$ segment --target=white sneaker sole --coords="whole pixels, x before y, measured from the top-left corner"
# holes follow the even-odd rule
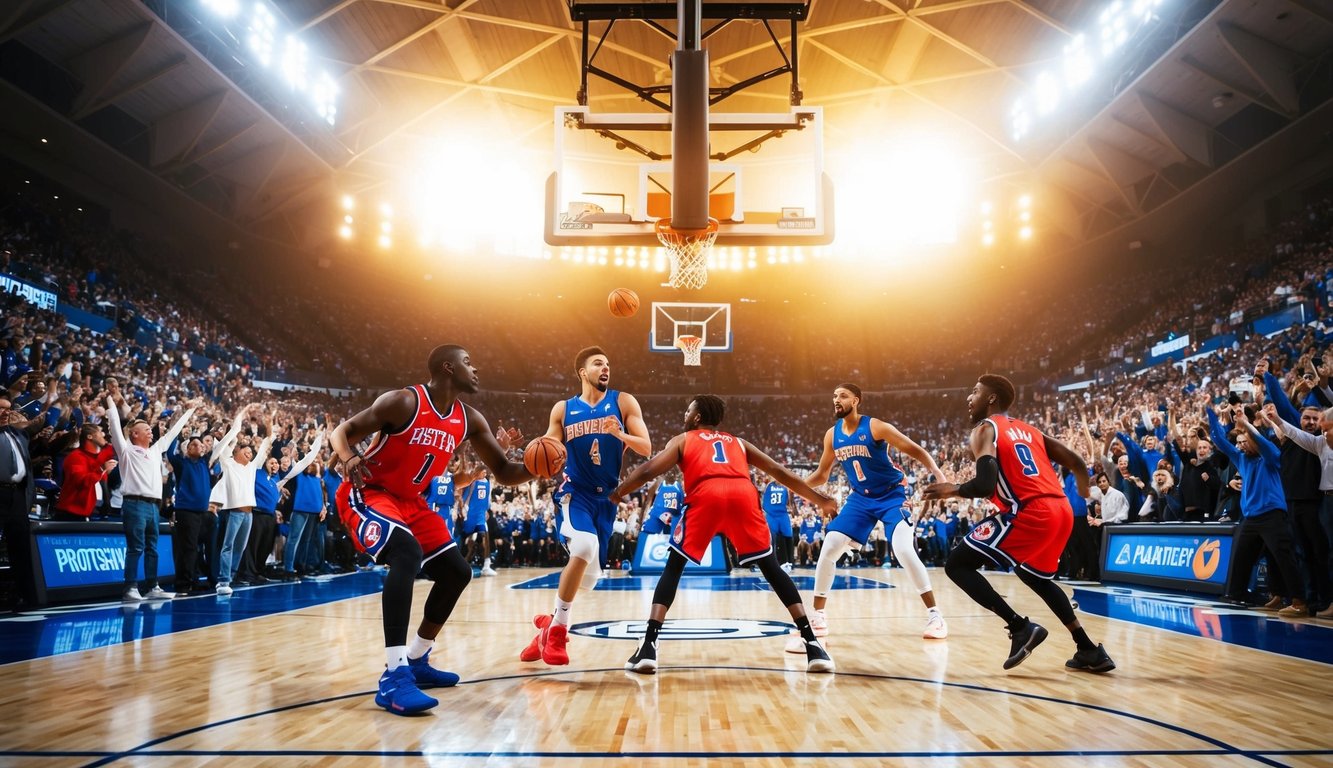
[[[658,667],[657,661],[652,659],[645,659],[636,663],[626,662],[624,666],[627,671],[643,674],[655,674]]]
[[[948,636],[947,624],[942,624],[937,628],[933,628],[929,626],[923,631],[923,638],[928,639],[946,639]]]
[[[807,668],[807,673],[831,673],[835,671],[835,664],[830,658],[825,660],[813,660],[808,663]]]

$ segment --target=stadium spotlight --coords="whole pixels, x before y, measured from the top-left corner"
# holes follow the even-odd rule
[[[293,34],[289,34],[285,41],[280,67],[284,78],[290,87],[296,90],[302,90],[306,87],[307,76],[308,54],[306,46]]]
[[[348,225],[344,224],[344,225],[340,227],[338,231],[340,236],[344,239],[349,239],[353,236],[353,232],[352,228]]]
[[[383,202],[380,207],[380,211],[382,216],[386,218],[393,218],[393,209],[391,205],[387,202]]]
[[[989,201],[984,201],[981,205],[980,209],[982,214],[988,216],[992,213],[993,208],[993,204]]]
[[[392,231],[392,226],[391,222],[387,221],[381,221],[381,229],[382,233],[386,234],[390,234]]]
[[[1050,72],[1043,72],[1038,75],[1034,87],[1034,95],[1037,113],[1042,116],[1048,115],[1056,110],[1060,102],[1060,87],[1055,77]]]
[[[982,235],[982,242],[983,246],[987,247],[991,247],[995,241],[995,237],[993,233],[988,231]]]
[[[342,206],[344,210],[350,211],[354,209],[355,205],[355,199],[350,195],[344,195],[342,199]]]
[[[1021,208],[1026,209],[1030,208],[1032,200],[1030,194],[1024,194],[1018,199],[1018,203]]]
[[[344,215],[344,223],[348,224],[352,224],[354,220],[350,214]]]
[[[1031,226],[1023,226],[1019,231],[1019,235],[1020,239],[1027,240],[1031,239],[1033,231]]]
[[[389,235],[385,234],[381,234],[378,239],[378,243],[380,247],[386,249],[392,246],[392,240]]]
[[[202,0],[202,5],[218,16],[225,18],[230,18],[236,15],[240,9],[240,4],[239,0]]]
[[[249,36],[248,43],[251,50],[261,65],[265,67],[269,66],[272,60],[277,22],[272,12],[264,3],[257,2],[254,6],[253,14],[249,28]]]

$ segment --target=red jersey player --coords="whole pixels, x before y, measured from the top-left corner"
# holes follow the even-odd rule
[[[1085,461],[1061,442],[1006,414],[1015,397],[1014,384],[1000,375],[982,374],[966,400],[974,427],[969,441],[976,460],[976,477],[964,484],[936,483],[924,489],[925,499],[966,498],[991,498],[1001,511],[981,521],[948,556],[945,573],[976,602],[1007,621],[1012,651],[1003,666],[1007,670],[1023,662],[1048,635],[1047,629],[1017,614],[978,571],[985,564],[1016,571],[1019,579],[1041,597],[1071,633],[1078,649],[1066,664],[1067,668],[1102,673],[1116,668],[1102,645],[1093,643],[1083,629],[1067,596],[1052,580],[1072,528],[1073,514],[1052,461],[1072,471],[1082,497],[1090,493]]]
[[[430,667],[427,660],[434,641],[471,577],[471,569],[460,554],[444,520],[427,506],[423,495],[433,477],[443,471],[463,442],[471,441],[477,455],[501,484],[514,485],[533,479],[522,464],[506,460],[505,452],[522,439],[517,430],[499,430],[494,436],[480,412],[456,399],[459,393],[477,393],[479,379],[466,350],[453,344],[434,348],[427,361],[431,382],[389,392],[331,432],[330,443],[343,465],[347,481],[340,486],[336,500],[338,512],[357,549],[388,568],[382,599],[387,668],[380,679],[375,701],[390,712],[404,715],[430,709],[439,703],[419,688],[453,686],[459,676]],[[407,638],[415,576],[421,570],[434,582],[425,601],[424,616],[410,645]],[[376,432],[376,439],[364,455],[356,445]]]
[[[749,467],[754,466],[818,507],[827,516],[836,510],[835,502],[809,487],[803,480],[745,440],[717,429],[725,413],[724,401],[713,395],[696,395],[690,402],[684,417],[685,432],[672,437],[663,450],[629,475],[612,494],[611,501],[618,503],[630,493],[678,464],[682,472],[687,504],[672,533],[669,558],[656,587],[644,641],[625,666],[630,671],[651,675],[657,668],[656,646],[665,616],[675,596],[687,559],[698,564],[716,534],[726,535],[735,548],[741,565],[756,564],[790,613],[806,644],[808,672],[832,672],[835,665],[814,635],[796,587],[773,553],[767,523],[750,480]]]

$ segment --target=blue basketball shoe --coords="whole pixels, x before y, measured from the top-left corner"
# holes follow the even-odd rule
[[[393,714],[406,715],[418,713],[432,708],[438,705],[438,700],[425,694],[419,689],[411,669],[407,666],[401,666],[393,670],[386,670],[379,680],[375,703]]]
[[[430,666],[428,662],[430,651],[428,651],[418,659],[408,659],[408,666],[411,670],[416,683],[421,688],[450,687],[454,686],[461,680],[457,674],[450,672],[436,669]]]

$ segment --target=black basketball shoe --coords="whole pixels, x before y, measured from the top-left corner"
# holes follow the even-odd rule
[[[1114,670],[1116,666],[1105,650],[1103,645],[1099,644],[1095,649],[1083,650],[1078,650],[1071,659],[1066,662],[1066,668],[1100,674]]]
[[[1043,627],[1029,620],[1026,627],[1017,631],[1012,631],[1008,634],[1011,639],[1011,653],[1004,663],[1003,668],[1008,670],[1022,663],[1031,654],[1032,650],[1047,638],[1049,632]]]

